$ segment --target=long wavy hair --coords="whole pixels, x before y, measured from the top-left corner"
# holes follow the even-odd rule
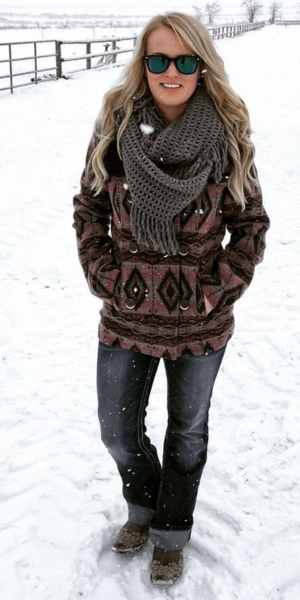
[[[118,83],[104,94],[101,109],[95,121],[95,131],[99,140],[90,157],[87,168],[92,167],[93,177],[91,188],[96,194],[100,192],[109,176],[106,170],[103,159],[107,149],[115,137],[116,141],[118,154],[121,159],[120,144],[120,139],[132,112],[135,97],[150,93],[145,75],[143,58],[146,53],[146,46],[148,37],[151,32],[162,25],[169,27],[182,39],[192,52],[200,56],[207,71],[202,81],[214,102],[216,109],[224,124],[227,135],[232,168],[227,184],[228,189],[236,203],[244,210],[247,200],[247,192],[252,192],[252,185],[259,186],[257,171],[254,162],[255,148],[250,138],[251,132],[249,113],[245,103],[232,88],[221,57],[217,52],[208,29],[195,17],[184,13],[172,11],[157,15],[151,18],[137,38],[133,56],[123,69]],[[115,119],[116,113],[121,107],[124,111],[124,117],[117,128]]]

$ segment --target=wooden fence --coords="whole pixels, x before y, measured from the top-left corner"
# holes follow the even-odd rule
[[[7,58],[0,58],[0,76],[0,80],[8,80],[5,87],[0,88],[0,92],[9,90],[12,95],[15,88],[41,83],[50,79],[68,78],[71,73],[94,68],[104,68],[108,66],[123,66],[124,63],[118,63],[118,57],[124,53],[133,52],[136,44],[137,36],[130,37],[90,40],[91,41],[74,40],[70,41],[50,40],[10,42],[0,42],[0,57],[7,48]],[[264,27],[265,21],[254,23],[238,23],[208,27],[213,39],[218,39],[228,37],[234,37],[248,31]],[[64,56],[65,52],[71,45],[83,46],[84,50],[77,56]],[[13,67],[20,62],[33,62],[33,69],[16,72]],[[28,44],[30,56],[16,56],[17,49]],[[64,66],[75,61],[81,61],[80,68],[71,71]],[[118,43],[130,42],[130,48],[121,48]],[[8,73],[3,74],[1,69],[8,64]],[[30,81],[16,82],[31,75]],[[46,43],[46,52],[41,53],[40,46],[44,48]],[[104,51],[99,51],[99,44],[104,46]],[[45,65],[45,59],[49,64]],[[98,59],[96,63],[94,59]]]
[[[276,21],[275,24],[280,25],[300,25],[300,20],[279,20],[281,21]]]

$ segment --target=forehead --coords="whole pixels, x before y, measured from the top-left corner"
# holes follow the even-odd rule
[[[146,49],[147,53],[156,52],[160,52],[164,53],[173,52],[176,54],[190,52],[190,49],[180,37],[173,30],[168,27],[164,26],[160,26],[149,34],[147,41]]]

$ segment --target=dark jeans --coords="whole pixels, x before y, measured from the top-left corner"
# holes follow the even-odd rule
[[[190,540],[193,523],[193,516],[200,480],[207,457],[209,409],[214,383],[226,349],[227,344],[218,351],[199,356],[186,355],[174,360],[163,358],[167,377],[167,398],[168,422],[164,443],[162,467],[155,448],[146,434],[145,419],[149,397],[160,358],[129,350],[106,345],[99,341],[97,363],[97,379],[98,413],[102,441],[115,461],[122,480],[122,492],[127,503],[129,519],[141,523],[150,523],[149,536],[154,545],[170,550],[183,547]]]

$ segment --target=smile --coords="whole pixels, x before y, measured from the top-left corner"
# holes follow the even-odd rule
[[[181,84],[174,84],[164,83],[160,83],[161,86],[167,88],[177,88],[181,87]]]

